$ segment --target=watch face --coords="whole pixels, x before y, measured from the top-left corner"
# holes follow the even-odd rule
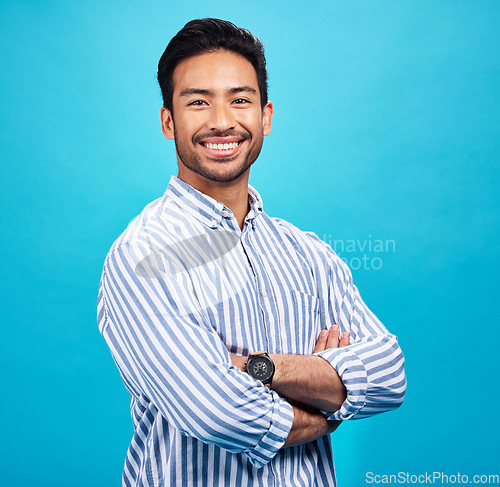
[[[250,376],[258,380],[265,382],[271,378],[274,372],[273,367],[272,361],[268,357],[264,356],[258,357],[253,357],[248,365],[248,371]]]
[[[252,371],[254,376],[260,378],[262,378],[268,375],[268,373],[269,365],[265,362],[261,360],[259,360],[252,364]]]

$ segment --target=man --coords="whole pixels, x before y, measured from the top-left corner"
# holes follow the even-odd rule
[[[149,204],[114,243],[105,260],[98,300],[98,322],[131,397],[131,408],[135,431],[127,455],[122,484],[128,486],[206,485],[331,486],[336,483],[330,434],[343,420],[363,418],[399,407],[405,394],[404,360],[396,339],[366,307],[352,281],[349,269],[333,250],[312,233],[302,232],[284,220],[267,216],[258,192],[248,184],[250,166],[258,158],[264,137],[271,132],[273,105],[267,98],[267,73],[262,43],[249,32],[221,19],[202,19],[189,22],[170,42],[159,62],[158,77],[162,91],[161,126],[166,139],[174,139],[179,169],[177,177],[172,177],[163,196]]]

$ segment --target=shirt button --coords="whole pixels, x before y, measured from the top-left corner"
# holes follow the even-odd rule
[[[230,213],[226,210],[222,210],[221,214],[222,214],[223,217],[227,217],[229,214]]]
[[[212,219],[210,223],[211,228],[212,227],[215,227],[217,223],[215,219]]]
[[[268,295],[267,293],[266,290],[263,290],[262,293],[262,295],[265,299]]]

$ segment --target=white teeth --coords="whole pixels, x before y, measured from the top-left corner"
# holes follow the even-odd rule
[[[237,147],[238,146],[238,142],[235,142],[231,143],[226,143],[222,144],[222,143],[217,144],[211,143],[205,143],[204,145],[208,148],[214,150],[231,150]]]

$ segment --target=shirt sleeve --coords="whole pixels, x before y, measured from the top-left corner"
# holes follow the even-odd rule
[[[107,342],[126,385],[133,395],[144,395],[152,402],[168,422],[184,434],[218,446],[232,453],[243,453],[255,467],[262,467],[271,460],[283,445],[293,423],[293,411],[290,405],[275,392],[258,383],[232,365],[229,354],[219,336],[209,323],[192,292],[187,292],[181,281],[173,278],[144,277],[145,273],[137,272],[137,265],[145,253],[141,246],[124,242],[107,256],[102,276],[99,303],[100,330]]]
[[[406,390],[406,380],[404,368],[404,358],[396,336],[391,334],[365,304],[353,282],[351,273],[348,267],[329,246],[314,234],[307,232],[320,247],[327,266],[327,326],[338,324],[342,332],[346,331],[350,332],[350,345],[342,348],[328,349],[317,354],[330,363],[340,376],[347,390],[347,397],[340,409],[333,413],[325,413],[327,419],[343,420],[352,419],[359,419],[395,409],[402,404]]]

